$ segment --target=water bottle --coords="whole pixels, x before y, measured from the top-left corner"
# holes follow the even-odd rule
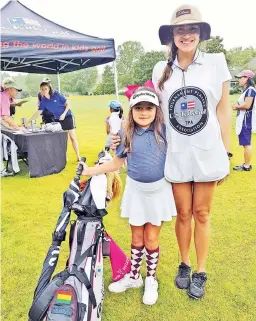
[[[21,118],[21,123],[24,128],[26,123],[26,118]]]
[[[32,120],[31,123],[32,132],[36,132],[36,120]]]

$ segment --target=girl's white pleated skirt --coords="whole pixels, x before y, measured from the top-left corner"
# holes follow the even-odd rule
[[[147,223],[154,225],[160,226],[163,221],[171,221],[173,216],[177,216],[176,208],[173,195],[172,186],[168,181],[164,178],[158,181],[151,183],[142,183],[134,180],[127,176],[125,188],[121,205],[121,217],[128,218],[131,225],[137,226],[141,226]]]

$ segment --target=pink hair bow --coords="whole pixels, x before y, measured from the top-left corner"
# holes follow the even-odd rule
[[[130,99],[136,89],[142,86],[144,87],[148,87],[153,89],[155,90],[152,80],[148,80],[142,85],[136,85],[138,84],[128,85],[126,86],[127,90],[125,92],[126,97],[129,99]]]

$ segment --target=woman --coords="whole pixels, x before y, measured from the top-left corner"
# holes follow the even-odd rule
[[[63,130],[67,130],[72,143],[72,145],[76,154],[78,162],[80,160],[80,156],[79,152],[78,143],[76,136],[75,127],[75,120],[73,115],[70,109],[69,110],[69,105],[65,97],[61,94],[55,91],[53,91],[51,85],[47,82],[42,82],[40,85],[41,100],[38,111],[27,121],[27,125],[29,123],[43,113],[47,112],[49,117],[49,114],[54,116],[54,121],[59,122]]]
[[[51,81],[51,79],[47,77],[42,79],[42,83],[47,83],[51,86],[52,86]],[[42,96],[41,92],[40,91],[37,96],[38,98],[38,107],[39,107],[41,102]]]
[[[237,104],[233,105],[233,110],[237,110],[236,127],[236,133],[239,139],[239,145],[244,147],[244,164],[236,166],[232,169],[239,171],[251,171],[252,169],[251,161],[252,157],[252,150],[251,141],[252,131],[256,131],[256,114],[255,98],[256,94],[255,85],[253,81],[254,73],[250,70],[244,70],[239,74],[235,77],[239,79],[239,85],[244,89],[242,94],[238,100]]]
[[[170,49],[169,62],[159,61],[154,68],[152,79],[162,101],[167,129],[168,148],[165,169],[165,177],[172,183],[175,202],[177,207],[176,234],[182,261],[179,266],[175,282],[178,289],[188,289],[188,295],[199,300],[204,294],[204,289],[207,278],[206,269],[206,262],[209,246],[210,224],[210,210],[216,185],[224,180],[229,173],[229,161],[227,153],[230,147],[231,112],[229,106],[229,81],[231,77],[223,53],[213,54],[206,54],[199,50],[200,41],[210,39],[211,26],[202,20],[201,15],[197,8],[190,5],[183,5],[175,10],[171,20],[171,25],[160,26],[159,35],[162,44],[167,45]],[[195,223],[194,239],[197,259],[197,268],[190,279],[191,265],[189,257],[189,252],[192,234],[192,217]]]

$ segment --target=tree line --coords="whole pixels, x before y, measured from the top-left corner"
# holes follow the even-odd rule
[[[146,52],[140,42],[134,41],[127,41],[118,46],[116,62],[118,77],[118,87],[121,91],[128,84],[143,84],[146,80],[151,79],[152,71],[155,64],[159,61],[168,59],[164,51],[154,51]],[[114,79],[114,72],[112,64],[107,64],[104,68],[103,73],[100,75],[97,67],[90,68],[60,75],[61,87],[61,92],[66,94],[87,95],[95,94],[93,95],[111,94],[115,92]],[[250,47],[246,48],[238,47],[228,50],[224,49],[223,38],[217,36],[200,44],[200,49],[205,52],[213,53],[224,52],[229,68],[246,68],[247,64],[256,56],[256,48]],[[28,95],[35,96],[38,92],[40,81],[47,75],[29,74],[19,74],[13,77],[23,89],[23,95]],[[52,81],[53,88],[57,88],[57,75],[49,75]],[[11,75],[5,72],[0,76],[3,78]]]

